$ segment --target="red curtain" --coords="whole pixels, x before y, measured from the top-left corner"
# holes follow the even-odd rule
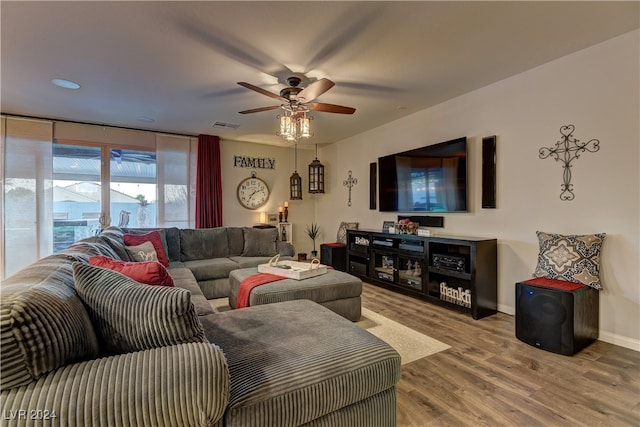
[[[198,135],[198,151],[196,176],[196,228],[210,228],[222,226],[222,190],[221,173],[220,150],[220,140],[218,136],[206,135]]]

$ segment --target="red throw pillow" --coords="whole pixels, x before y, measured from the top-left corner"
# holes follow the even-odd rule
[[[174,281],[164,266],[158,262],[154,261],[144,262],[127,262],[118,260],[105,256],[91,256],[89,259],[89,264],[100,267],[109,269],[120,273],[138,282],[150,285],[159,286],[175,287]]]
[[[153,245],[157,254],[158,260],[165,267],[169,266],[169,262],[165,252],[164,247],[162,243],[162,239],[158,231],[155,230],[145,234],[124,234],[124,241],[125,245],[130,246],[136,246],[141,244],[149,240]]]

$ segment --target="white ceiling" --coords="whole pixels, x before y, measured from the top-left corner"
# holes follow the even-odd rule
[[[3,113],[68,120],[197,135],[201,133],[218,135],[226,139],[282,145],[282,140],[275,135],[277,110],[241,116],[238,111],[277,104],[276,100],[236,85],[241,80],[277,93],[294,71],[311,78],[327,77],[337,84],[316,101],[355,107],[354,116],[314,112],[314,136],[307,144],[335,142],[629,31],[639,27],[639,1],[622,2],[451,2],[414,1],[410,2],[88,2],[15,2],[1,1],[1,108]],[[82,85],[77,91],[59,88],[49,82],[54,78],[69,79]],[[239,124],[239,129],[211,128],[215,121]],[[155,119],[153,123],[140,122],[141,116]]]

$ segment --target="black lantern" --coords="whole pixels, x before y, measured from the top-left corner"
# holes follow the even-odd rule
[[[290,200],[302,200],[302,180],[299,174],[295,171],[290,178]]]
[[[308,167],[309,171],[309,193],[324,193],[324,167],[317,157],[317,144],[316,147],[316,157]]]
[[[295,167],[294,173],[290,176],[290,200],[302,200],[302,180],[300,176],[297,172],[297,143],[294,147]]]

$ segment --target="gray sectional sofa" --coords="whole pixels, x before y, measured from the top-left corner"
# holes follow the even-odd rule
[[[217,313],[206,299],[227,295],[229,274],[233,269],[260,264],[276,252],[292,257],[294,248],[257,229],[234,227],[200,230],[159,229],[169,262],[167,269],[176,287],[145,286],[117,272],[88,264],[94,254],[122,260],[131,260],[124,242],[124,230],[111,226],[96,236],[84,239],[29,266],[2,282],[0,313],[0,409],[3,425],[116,426],[388,426],[395,425],[395,386],[400,377],[400,358],[395,349],[337,314],[311,301],[291,301]],[[145,233],[150,230],[125,230],[129,233]]]

